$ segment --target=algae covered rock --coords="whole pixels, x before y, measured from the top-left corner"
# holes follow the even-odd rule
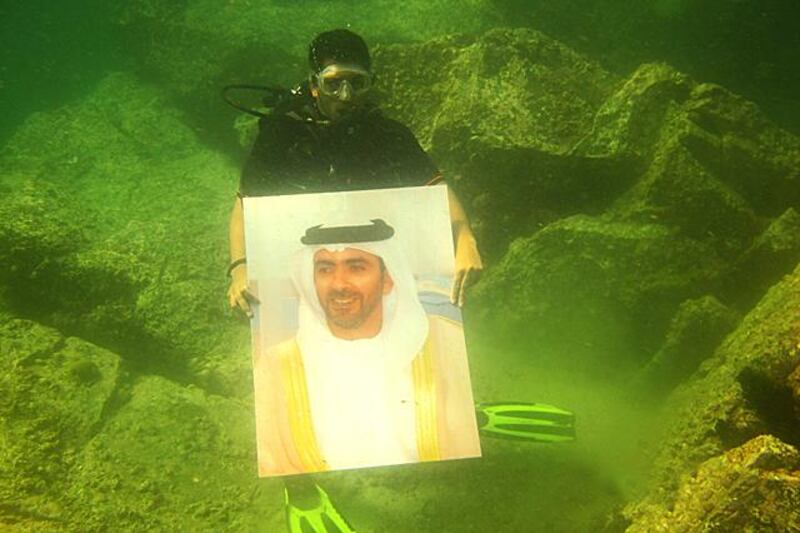
[[[548,36],[534,30],[496,28],[474,38],[463,35],[443,37],[419,44],[385,46],[376,51],[376,67],[387,70],[387,79],[378,79],[381,89],[392,97],[386,102],[386,109],[417,131],[423,146],[430,146],[439,159],[460,166],[469,162],[471,152],[481,150],[470,143],[486,144],[488,148],[526,148],[555,153],[564,152],[589,131],[595,113],[617,81],[615,77],[588,59]],[[422,102],[416,93],[426,90],[426,98]]]
[[[17,130],[0,152],[5,181],[10,181],[11,185],[33,179],[56,186],[62,196],[71,196],[73,205],[96,217],[90,237],[104,237],[126,226],[130,220],[160,218],[181,211],[188,215],[192,207],[205,208],[213,202],[232,195],[237,171],[222,156],[203,145],[192,128],[187,125],[186,115],[173,106],[162,91],[128,73],[110,73],[86,97],[53,111],[34,114]],[[48,194],[46,187],[39,194]]]
[[[449,36],[418,44],[384,46],[376,50],[376,67],[387,72],[377,80],[388,112],[411,126],[450,178],[469,210],[477,237],[489,259],[497,261],[513,238],[530,235],[553,220],[580,212],[594,214],[611,212],[622,222],[656,223],[678,228],[684,236],[710,244],[730,261],[736,258],[763,229],[763,217],[772,218],[799,202],[800,140],[769,122],[753,104],[716,85],[700,83],[664,64],[644,64],[622,81],[557,41],[530,29],[495,29],[477,37]]]
[[[1,233],[14,250],[43,248],[39,255],[47,258],[34,268],[22,267],[8,296],[11,306],[26,315],[54,325],[64,331],[104,345],[140,364],[157,364],[182,373],[215,349],[230,354],[230,340],[242,326],[225,315],[227,223],[238,171],[225,157],[202,144],[181,113],[168,103],[163,93],[129,74],[117,73],[107,76],[90,95],[57,111],[32,116],[5,146],[0,157],[10,179],[35,183],[14,193],[17,199],[2,208],[9,218],[17,211],[23,213]],[[17,229],[26,222],[28,235]],[[61,196],[71,199],[61,205]]]
[[[665,64],[649,63],[640,66],[610,94],[597,111],[590,131],[574,149],[587,157],[608,157],[633,160],[639,165],[649,165],[659,148],[672,138],[680,142],[671,144],[670,150],[685,148],[704,170],[751,203],[756,212],[776,217],[787,205],[796,204],[799,196],[797,163],[800,158],[800,141],[793,135],[770,122],[755,104],[717,85],[699,82]]]
[[[800,160],[800,140],[765,120],[756,106],[718,86],[697,83],[663,64],[641,66],[616,94],[611,96],[598,113],[592,132],[576,149],[588,155],[613,156],[632,160],[645,171],[633,188],[618,199],[613,209],[623,220],[655,221],[679,227],[684,234],[713,244],[718,251],[732,258],[744,251],[761,229],[759,217],[772,217],[798,202],[797,167]]]
[[[0,526],[22,531],[63,530],[130,530],[148,526],[162,529],[185,528],[251,530],[261,527],[276,529],[283,528],[279,484],[257,482],[252,408],[249,404],[204,393],[196,387],[179,385],[161,377],[140,377],[132,386],[130,374],[120,371],[120,357],[94,345],[29,321],[3,315],[0,321],[0,355],[4,365],[0,377],[0,436]]]
[[[377,79],[381,90],[386,94],[386,111],[410,126],[446,173],[461,177],[450,181],[469,206],[475,231],[486,253],[496,258],[514,237],[530,234],[556,215],[584,210],[596,211],[627,186],[631,173],[609,168],[606,161],[570,154],[571,148],[589,132],[596,111],[618,80],[593,62],[546,35],[529,29],[493,29],[477,37],[449,36],[418,44],[385,46],[376,50],[376,70],[387,73]]]
[[[26,278],[47,263],[79,250],[88,244],[85,229],[91,222],[74,202],[56,185],[40,180],[26,180],[5,191],[0,191],[0,282],[11,285],[17,280]]]
[[[800,138],[776,126],[760,110],[756,104],[717,85],[711,84],[697,84],[686,107],[689,120],[700,127],[705,134],[688,137],[685,143],[697,160],[750,203],[759,215],[773,217],[780,215],[790,206],[797,206],[800,198]]]
[[[728,257],[734,257],[743,250],[758,231],[755,214],[746,199],[737,194],[706,171],[687,151],[673,143],[680,143],[678,139],[665,140],[655,156],[652,165],[637,185],[617,201],[614,210],[620,220],[663,223],[681,229],[682,233],[696,240],[708,242]]]
[[[118,409],[84,448],[79,457],[81,467],[70,479],[71,484],[66,497],[70,505],[70,521],[93,530],[153,528],[157,529],[222,530],[246,531],[255,529],[278,530],[283,527],[282,504],[279,481],[259,482],[256,473],[252,408],[246,404],[205,393],[199,388],[182,386],[160,377],[142,377],[131,388],[129,401]]]
[[[689,300],[681,304],[667,331],[665,342],[642,371],[638,384],[644,395],[657,397],[669,391],[675,386],[691,376],[698,368],[704,359],[712,355],[716,347],[735,327],[739,319],[737,313],[712,296],[706,296]]]
[[[515,240],[501,263],[486,273],[472,295],[478,330],[505,345],[535,350],[536,343],[542,340],[575,348],[585,344],[594,357],[589,359],[586,347],[570,354],[569,360],[576,365],[603,365],[605,361],[597,359],[598,346],[610,335],[623,345],[628,341],[659,338],[674,310],[685,299],[700,296],[716,283],[725,264],[711,249],[698,242],[677,236],[665,226],[621,223],[580,215],[553,222],[530,238]]]
[[[75,338],[63,336],[55,330],[32,322],[3,315],[0,319],[0,358],[3,364],[0,377],[0,439],[0,525],[25,529],[60,528],[65,522],[65,493],[69,485],[69,476],[79,465],[78,455],[90,438],[103,424],[109,412],[120,398],[121,375],[118,356],[103,349]]]
[[[628,514],[645,529],[659,516],[663,516],[679,499],[688,497],[678,491],[682,477],[696,471],[701,464],[761,435],[769,435],[795,448],[800,442],[800,415],[795,397],[796,378],[794,373],[800,362],[800,266],[792,274],[773,287],[718,348],[712,358],[705,362],[689,382],[677,389],[665,406],[665,426],[659,437],[658,453],[653,472],[653,484],[647,496],[628,508]],[[787,502],[796,497],[784,492],[779,478],[775,484],[767,483],[763,486],[772,500]],[[779,525],[780,516],[768,518]]]
[[[634,161],[640,165],[648,161],[657,147],[664,121],[689,97],[693,83],[688,76],[664,64],[645,64],[638,68],[616,88],[600,106],[593,118],[591,129],[576,147],[577,151],[589,157],[600,157]]]
[[[774,219],[764,231],[753,240],[750,246],[737,261],[731,283],[734,284],[738,300],[748,303],[759,298],[766,290],[794,268],[800,261],[800,215],[795,208],[790,207],[780,216]]]
[[[671,510],[662,514],[650,515],[635,521],[628,530],[632,533],[661,531],[688,532],[703,530],[732,531],[794,531],[800,529],[800,452],[795,448],[770,435],[762,435],[705,462],[698,467],[697,471],[683,480]]]

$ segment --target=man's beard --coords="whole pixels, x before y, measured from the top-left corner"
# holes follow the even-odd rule
[[[356,329],[363,325],[366,320],[372,313],[377,305],[381,303],[380,299],[371,302],[365,300],[363,294],[348,291],[330,292],[326,301],[322,303],[322,306],[328,321],[338,327],[344,329]],[[352,306],[357,307],[358,311],[351,313],[344,311],[339,312],[336,308],[337,304],[333,301],[337,299],[353,299],[347,306]]]

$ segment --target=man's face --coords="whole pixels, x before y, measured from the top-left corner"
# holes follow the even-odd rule
[[[318,108],[325,116],[334,121],[344,118],[360,107],[363,103],[372,83],[372,73],[356,65],[329,63],[320,72],[314,75],[311,88],[312,96],[316,99]]]
[[[339,338],[353,339],[373,337],[379,333],[382,325],[382,297],[393,289],[393,282],[389,274],[384,270],[380,257],[367,252],[351,248],[346,248],[338,253],[320,249],[314,256],[314,281],[317,295],[332,333]]]

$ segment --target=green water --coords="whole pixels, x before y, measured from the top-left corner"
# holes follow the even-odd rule
[[[409,125],[461,195],[484,255],[485,273],[469,294],[464,320],[476,401],[543,401],[575,412],[579,437],[573,443],[547,444],[482,439],[483,458],[322,474],[315,478],[356,531],[619,531],[669,520],[672,503],[707,525],[712,519],[676,496],[681,475],[764,432],[798,447],[797,392],[788,376],[796,365],[800,207],[800,77],[800,5],[792,1],[654,0],[627,5],[616,2],[429,1],[411,2],[188,0],[181,2],[136,1],[131,3],[37,2],[0,6],[0,143],[0,531],[285,531],[283,483],[256,477],[248,324],[226,308],[227,223],[253,126],[222,102],[218,89],[231,82],[291,84],[306,76],[305,46],[316,32],[346,25],[364,36],[372,48],[386,113]],[[785,512],[770,522],[741,518],[750,527],[793,527],[800,519]],[[630,510],[646,496],[652,508]]]

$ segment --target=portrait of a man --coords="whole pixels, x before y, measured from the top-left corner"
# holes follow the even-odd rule
[[[389,222],[378,218],[351,225],[314,224],[295,237],[296,246],[288,261],[292,286],[297,296],[297,329],[293,336],[256,352],[254,365],[259,471],[262,476],[311,472],[480,456],[480,450],[461,323],[445,313],[428,313],[420,298],[419,284]]]

